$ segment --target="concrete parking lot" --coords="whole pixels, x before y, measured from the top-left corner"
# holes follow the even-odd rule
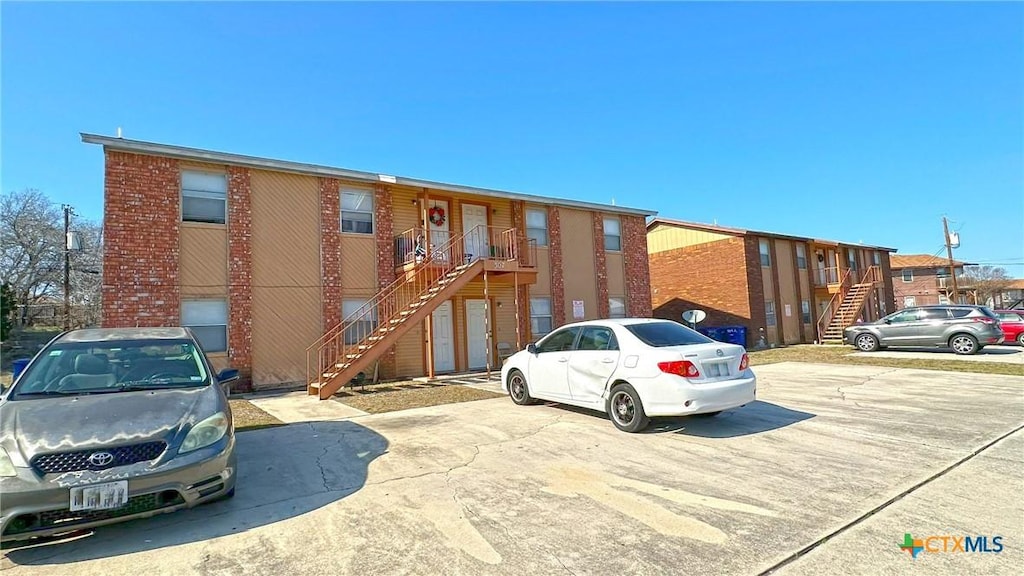
[[[763,574],[1014,573],[1023,560],[1024,377],[868,367],[785,363],[758,367],[759,401],[715,418],[682,418],[660,421],[648,434],[621,434],[601,415],[547,405],[517,407],[504,398],[241,433],[239,493],[234,500],[189,511],[102,529],[77,539],[6,550],[2,566],[12,574],[313,574]],[[1001,554],[922,553],[915,559],[898,547],[907,532],[917,539],[934,534],[1003,536]]]

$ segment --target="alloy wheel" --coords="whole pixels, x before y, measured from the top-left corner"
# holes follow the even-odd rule
[[[636,407],[632,399],[629,394],[623,391],[619,391],[612,397],[612,416],[621,426],[629,426],[633,421],[636,416]]]
[[[954,338],[951,343],[954,351],[960,354],[967,354],[973,351],[976,345],[974,339],[968,336],[961,335]]]
[[[524,378],[521,375],[517,374],[511,377],[509,387],[512,398],[517,402],[521,402],[525,400],[526,392],[526,386]]]

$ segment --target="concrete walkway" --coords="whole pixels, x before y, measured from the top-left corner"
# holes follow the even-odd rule
[[[268,394],[256,394],[243,396],[249,402],[285,423],[292,423],[339,420],[368,414],[334,399],[330,399],[321,401],[303,391]]]
[[[923,348],[890,349],[868,353],[860,352],[855,352],[850,355],[859,357],[874,358],[921,359],[946,361],[990,362],[1017,364],[1022,365],[1022,375],[1024,375],[1024,347],[1016,346],[1001,346],[987,346],[975,355],[958,355],[947,349]]]
[[[715,418],[661,419],[647,434],[620,434],[602,414],[544,404],[521,407],[504,398],[266,429],[239,434],[239,493],[233,500],[170,515],[105,528],[71,541],[45,543],[4,551],[3,574],[101,576],[145,572],[153,575],[400,574],[676,574],[757,575],[772,571],[796,574],[1017,574],[1024,550],[1021,437],[1024,420],[1024,377],[870,367],[784,363],[757,367],[759,401]],[[1007,547],[999,554],[934,554],[912,559],[897,546],[905,534],[1002,535]]]

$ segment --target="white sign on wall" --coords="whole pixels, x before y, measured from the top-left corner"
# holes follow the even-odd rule
[[[574,319],[583,319],[585,315],[584,310],[584,302],[581,300],[573,300],[573,315]]]
[[[792,312],[791,305],[789,304],[785,304],[784,308],[786,317],[790,317],[792,316]]]

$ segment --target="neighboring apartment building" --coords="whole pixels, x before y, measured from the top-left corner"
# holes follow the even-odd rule
[[[762,329],[767,345],[833,341],[841,337],[842,329],[859,319],[873,320],[893,311],[893,292],[889,260],[892,249],[659,218],[654,218],[647,225],[654,316],[680,321],[681,313],[690,309],[702,309],[708,314],[703,326],[741,325],[747,327],[747,346],[757,345]]]
[[[967,278],[963,277],[964,267],[972,264],[957,261],[953,263],[957,280],[959,297],[953,299],[953,285],[948,259],[932,255],[922,254],[892,255],[891,260],[892,278],[897,309],[916,306],[928,305],[947,304],[954,300],[958,303],[969,304],[976,303],[976,295]]]
[[[651,211],[518,194],[321,166],[85,134],[82,141],[104,146],[105,163],[103,323],[107,327],[185,325],[195,330],[216,367],[232,366],[242,370],[256,388],[302,383],[322,399],[360,374],[388,379],[497,368],[502,357],[566,322],[613,316],[651,316],[645,221]]]
[[[1015,306],[1019,309],[1024,308],[1024,279],[1012,279],[1002,291],[994,297],[990,303],[994,308],[1001,309],[1007,308]]]

